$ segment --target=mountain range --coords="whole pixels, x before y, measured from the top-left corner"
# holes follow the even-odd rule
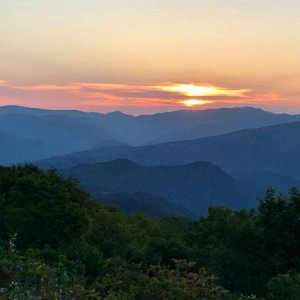
[[[50,110],[30,108],[15,106],[0,107],[0,134],[6,136],[5,143],[0,144],[0,163],[5,165],[13,163],[27,162],[80,151],[89,150],[105,146],[127,145],[138,146],[181,140],[188,140],[222,134],[248,128],[253,128],[289,122],[300,121],[300,115],[276,114],[249,107],[216,109],[197,111],[178,111],[151,115],[135,116],[127,115],[120,112],[114,112],[105,114],[66,110]],[[16,143],[23,147],[15,147]]]
[[[232,177],[213,164],[205,162],[198,162],[186,165],[176,166],[143,166],[127,160],[115,160],[115,161],[93,164],[81,165],[66,169],[60,170],[61,174],[68,177],[75,177],[87,191],[97,198],[101,198],[102,193],[117,192],[126,192],[130,193],[145,192],[151,193],[167,199],[184,207],[197,215],[207,213],[209,206],[224,205],[233,208],[249,207],[255,205],[255,200],[254,193],[238,182]]]
[[[267,172],[284,176],[288,176],[296,179],[300,179],[300,122],[295,122],[253,129],[248,129],[222,135],[192,140],[164,143],[142,147],[124,146],[97,148],[93,150],[75,153],[66,156],[54,157],[48,160],[40,161],[39,165],[45,167],[54,167],[58,168],[69,167],[79,164],[101,162],[116,159],[126,159],[146,165],[175,165],[186,164],[201,161],[209,162],[220,167],[232,175],[237,176],[242,176],[257,172]]]
[[[300,186],[300,115],[277,114],[250,107],[203,110],[204,111],[179,111],[141,116],[132,116],[117,112],[105,114],[67,110],[63,111],[38,109],[13,106],[0,107],[0,164],[5,165],[16,163],[33,163],[43,168],[57,168],[66,176],[75,176],[83,186],[100,201],[117,205],[129,213],[142,212],[158,216],[167,215],[185,215],[206,213],[208,207],[214,205],[224,205],[235,208],[240,207],[252,207],[268,186],[272,186],[284,192],[293,185]]]

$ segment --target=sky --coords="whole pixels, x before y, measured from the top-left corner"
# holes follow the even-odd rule
[[[12,104],[55,109],[75,109],[104,112],[119,110],[133,114],[141,114],[184,109],[200,109],[239,106],[254,106],[277,112],[300,113],[300,14],[300,1],[294,0],[99,0],[0,0],[0,105]]]

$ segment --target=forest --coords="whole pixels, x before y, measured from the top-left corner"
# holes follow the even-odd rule
[[[0,168],[0,299],[109,299],[113,300],[140,299],[224,299],[231,300],[254,299],[278,300],[285,299],[300,299],[300,202],[300,192],[295,188],[291,188],[288,195],[282,195],[269,187],[256,209],[233,210],[225,207],[211,207],[207,215],[195,218],[189,217],[151,217],[140,214],[128,215],[116,208],[102,205],[81,188],[78,182],[71,179],[62,178],[55,170],[43,171],[31,165]]]

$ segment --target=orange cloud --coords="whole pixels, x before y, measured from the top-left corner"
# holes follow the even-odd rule
[[[7,84],[7,81],[4,80],[0,80],[0,86],[3,85]]]
[[[10,84],[8,81],[0,80],[0,96],[2,99],[1,104],[17,104],[37,107],[54,108],[61,108],[105,111],[120,110],[136,114],[142,111],[150,112],[176,110],[185,107],[189,108],[198,107],[208,107],[241,106],[250,105],[261,106],[284,101],[286,98],[282,95],[272,92],[257,92],[248,88],[241,88],[239,89],[219,86],[214,84],[202,84],[168,83],[153,85],[123,84],[88,82],[72,82],[65,84],[53,84],[27,85],[29,86]]]
[[[77,91],[80,89],[79,86],[71,84],[65,85],[46,84],[44,85],[25,86],[18,86],[14,88],[26,91],[72,91],[76,90]]]

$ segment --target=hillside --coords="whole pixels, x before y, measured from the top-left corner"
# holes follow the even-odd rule
[[[194,215],[188,210],[184,208],[184,207],[153,194],[142,192],[131,193],[117,192],[101,192],[97,193],[100,203],[104,205],[118,207],[123,211],[130,215],[142,213],[149,216],[158,217],[184,216],[189,217]]]
[[[128,159],[146,165],[175,165],[186,164],[198,161],[207,161],[220,167],[231,174],[238,177],[257,172],[269,172],[276,175],[294,178],[295,180],[300,179],[300,122],[295,122],[254,129],[249,129],[223,135],[188,141],[182,141],[169,143],[165,143],[143,147],[117,147],[97,149],[68,155],[38,162],[39,165],[45,167],[68,167],[85,163],[94,163],[116,159]],[[271,180],[269,185],[273,185]]]
[[[1,284],[0,298],[7,299],[126,299],[228,299],[232,300],[259,299],[274,300],[285,299],[286,294],[293,295],[292,299],[299,299],[300,275],[295,270],[299,269],[300,237],[299,204],[300,194],[293,188],[287,198],[274,192],[269,190],[256,209],[234,211],[224,207],[210,208],[207,215],[197,218],[155,218],[143,215],[127,215],[115,208],[99,205],[72,180],[62,178],[53,171],[43,171],[31,166],[9,168],[0,167],[0,280]],[[134,164],[124,161],[119,163],[137,168]]]
[[[10,134],[4,133],[0,131],[0,141],[1,139],[0,148],[0,164],[3,165],[9,163],[13,163],[17,164],[26,161],[32,161],[39,157],[40,159],[51,156],[55,153],[57,155],[61,153],[56,147],[52,147],[46,142],[39,139],[23,138]]]
[[[81,165],[66,169],[60,171],[65,176],[73,176],[78,179],[81,185],[95,197],[100,197],[103,192],[127,192],[131,193],[142,192],[146,192],[161,196],[182,206],[196,214],[205,214],[210,206],[223,205],[234,208],[250,207],[255,205],[255,201],[249,202],[249,200],[254,193],[247,194],[244,186],[239,184],[236,180],[211,163],[200,162],[179,166],[154,166],[146,167],[127,160],[117,160],[93,165]]]

